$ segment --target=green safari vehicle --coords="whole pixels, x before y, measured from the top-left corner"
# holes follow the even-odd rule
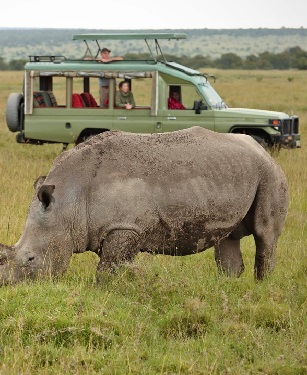
[[[268,147],[300,147],[299,118],[285,113],[262,110],[235,108],[228,108],[222,99],[209,82],[211,76],[165,59],[161,47],[161,40],[177,40],[186,38],[186,34],[176,33],[113,33],[111,34],[82,34],[73,36],[74,40],[85,43],[85,53],[80,59],[68,59],[63,56],[31,56],[25,66],[23,88],[22,93],[13,93],[9,95],[6,108],[6,119],[8,128],[17,134],[16,139],[18,143],[36,144],[53,143],[62,143],[65,148],[69,144],[77,144],[98,133],[111,130],[121,130],[130,132],[145,133],[167,132],[195,126],[201,126],[217,132],[230,133],[243,133],[251,135],[260,143]],[[124,40],[130,43],[134,40],[144,40],[148,48],[150,57],[144,60],[120,60],[103,63],[98,59],[100,52],[108,40]],[[134,96],[136,106],[130,110],[116,107],[115,95],[119,81],[127,81]],[[109,79],[109,99],[106,108],[101,108],[99,101],[99,78]],[[177,92],[184,109],[173,109],[169,107],[168,99],[175,90]]]

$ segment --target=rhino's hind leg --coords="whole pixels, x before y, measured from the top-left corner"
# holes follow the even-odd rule
[[[270,239],[260,238],[255,235],[254,236],[256,247],[255,266],[254,275],[256,280],[261,280],[271,272],[274,268],[276,264],[277,254],[277,242],[274,238]]]
[[[215,247],[215,260],[217,264],[219,271],[226,274],[228,276],[239,277],[244,270],[244,265],[240,248],[240,239],[232,239],[228,237],[221,240]]]
[[[100,259],[97,269],[97,272],[101,272],[105,271],[112,272],[119,266],[123,263],[131,262],[139,251],[139,249],[137,245],[139,237],[135,231],[131,230],[114,230],[109,233],[103,242],[100,254],[99,253]]]

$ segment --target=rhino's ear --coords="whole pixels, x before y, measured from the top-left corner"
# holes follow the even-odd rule
[[[46,178],[46,176],[39,176],[34,183],[34,188],[35,190],[39,188],[42,185]]]
[[[41,185],[41,186],[38,191],[37,196],[38,198],[42,203],[45,209],[48,208],[48,207],[53,199],[52,195],[55,188],[55,185]]]

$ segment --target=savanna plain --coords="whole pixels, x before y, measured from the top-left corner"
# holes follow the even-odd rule
[[[98,259],[94,253],[74,255],[67,273],[53,280],[26,281],[18,285],[0,287],[0,375],[59,374],[233,374],[237,375],[256,374],[302,375],[307,373],[307,148],[307,75],[304,71],[286,71],[209,71],[218,77],[214,86],[229,106],[276,110],[299,115],[303,148],[291,150],[284,149],[272,155],[282,167],[288,179],[290,190],[290,206],[285,227],[278,244],[278,259],[276,269],[267,280],[255,283],[253,277],[253,267],[255,252],[253,239],[249,237],[241,241],[246,270],[239,279],[233,279],[218,275],[212,249],[196,255],[178,258],[140,254],[132,265],[123,266],[114,274],[105,277],[102,283],[96,284],[95,271]],[[23,72],[0,72],[0,242],[11,245],[17,241],[23,229],[33,192],[33,183],[38,176],[47,173],[53,160],[62,150],[61,145],[32,146],[16,144],[14,135],[7,129],[5,121],[5,108],[7,97],[11,92],[21,92]]]

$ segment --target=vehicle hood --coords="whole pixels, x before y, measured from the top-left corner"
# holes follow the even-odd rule
[[[283,112],[272,111],[266,110],[253,109],[243,108],[229,108],[221,110],[233,115],[243,115],[253,117],[255,116],[260,117],[271,118],[275,118],[282,119],[289,118],[289,115]]]

